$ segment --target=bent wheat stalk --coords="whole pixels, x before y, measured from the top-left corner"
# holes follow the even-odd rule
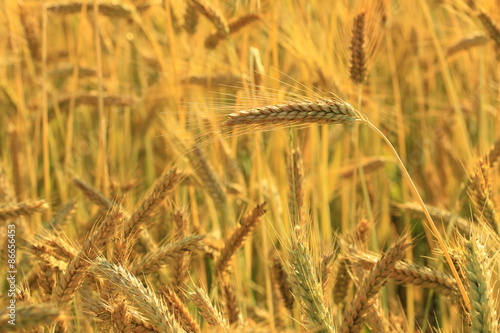
[[[470,301],[467,293],[453,264],[452,260],[444,242],[428,210],[404,164],[396,150],[388,138],[373,124],[369,121],[367,117],[345,101],[336,96],[332,98],[322,98],[315,101],[301,101],[267,106],[244,110],[229,114],[222,126],[229,127],[236,127],[258,125],[258,126],[286,124],[294,125],[308,123],[331,124],[345,124],[362,123],[366,125],[380,136],[386,143],[395,157],[400,168],[403,174],[408,181],[411,190],[421,207],[428,222],[426,226],[436,238],[457,283],[460,293],[464,300],[465,305],[470,309]]]

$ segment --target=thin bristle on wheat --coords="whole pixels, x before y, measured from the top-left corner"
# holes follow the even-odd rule
[[[340,333],[354,332],[353,333],[359,332],[366,318],[366,316],[374,301],[375,297],[387,281],[393,268],[398,261],[404,258],[407,248],[411,245],[411,241],[409,237],[405,235],[400,238],[382,257],[372,269],[369,274],[364,280],[359,288],[353,301],[345,311]]]
[[[317,123],[324,124],[328,123],[339,124],[349,124],[365,120],[359,112],[346,102],[337,98],[329,99],[325,98],[312,102],[313,101],[292,102],[285,104],[272,105],[245,110],[229,114],[228,119],[224,122],[224,126],[278,124],[282,123],[287,124]]]
[[[366,77],[367,68],[366,67],[365,40],[365,12],[361,12],[354,18],[352,31],[352,35],[350,47],[351,56],[350,59],[350,76],[352,81],[356,84],[362,84]]]

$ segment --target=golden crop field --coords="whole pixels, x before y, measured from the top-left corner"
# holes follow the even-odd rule
[[[162,0],[81,0],[73,1],[5,0],[0,3],[0,239],[0,331],[43,332],[500,332],[500,210],[499,201],[500,117],[500,2],[487,0]]]

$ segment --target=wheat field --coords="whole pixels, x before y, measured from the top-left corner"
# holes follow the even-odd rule
[[[1,289],[0,332],[500,332],[500,208],[499,203],[500,117],[500,1],[483,0],[330,0],[114,0],[53,1],[31,0],[5,0],[0,3],[0,241]]]

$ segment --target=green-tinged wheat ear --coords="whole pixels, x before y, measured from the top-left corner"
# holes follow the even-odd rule
[[[492,288],[491,260],[488,256],[483,244],[473,236],[467,241],[465,241],[466,259],[466,274],[469,284],[469,293],[471,304],[470,316],[472,323],[471,332],[475,333],[498,332],[499,325],[495,301]]]
[[[172,193],[174,188],[180,181],[181,177],[181,173],[175,168],[168,172],[164,172],[164,174],[156,180],[149,192],[140,202],[132,215],[127,222],[125,233],[125,238],[133,237],[137,237],[138,231],[142,228],[144,223],[153,216],[161,203],[168,195]]]
[[[145,287],[139,279],[124,268],[118,265],[112,264],[103,259],[98,258],[93,270],[97,275],[111,283],[118,288],[142,315],[144,315],[155,328],[162,332],[182,333],[185,332],[169,311],[163,300],[158,297],[151,288]]]
[[[307,329],[316,332],[335,332],[335,326],[332,315],[326,306],[324,300],[322,285],[318,278],[318,275],[313,264],[313,261],[310,253],[304,244],[298,240],[294,240],[288,255],[288,273],[293,284],[293,290],[296,301],[300,304],[306,319],[305,325]]]
[[[404,258],[406,249],[412,244],[408,234],[400,238],[382,257],[374,266],[359,288],[354,298],[345,311],[341,327],[339,332],[344,333],[350,332],[354,333],[359,332],[374,301],[376,296],[385,284],[397,262]]]
[[[35,200],[33,201],[26,201],[18,203],[8,204],[0,206],[0,221],[13,219],[25,216],[29,216],[35,213],[39,212],[43,212],[49,208],[49,207],[45,200]]]

